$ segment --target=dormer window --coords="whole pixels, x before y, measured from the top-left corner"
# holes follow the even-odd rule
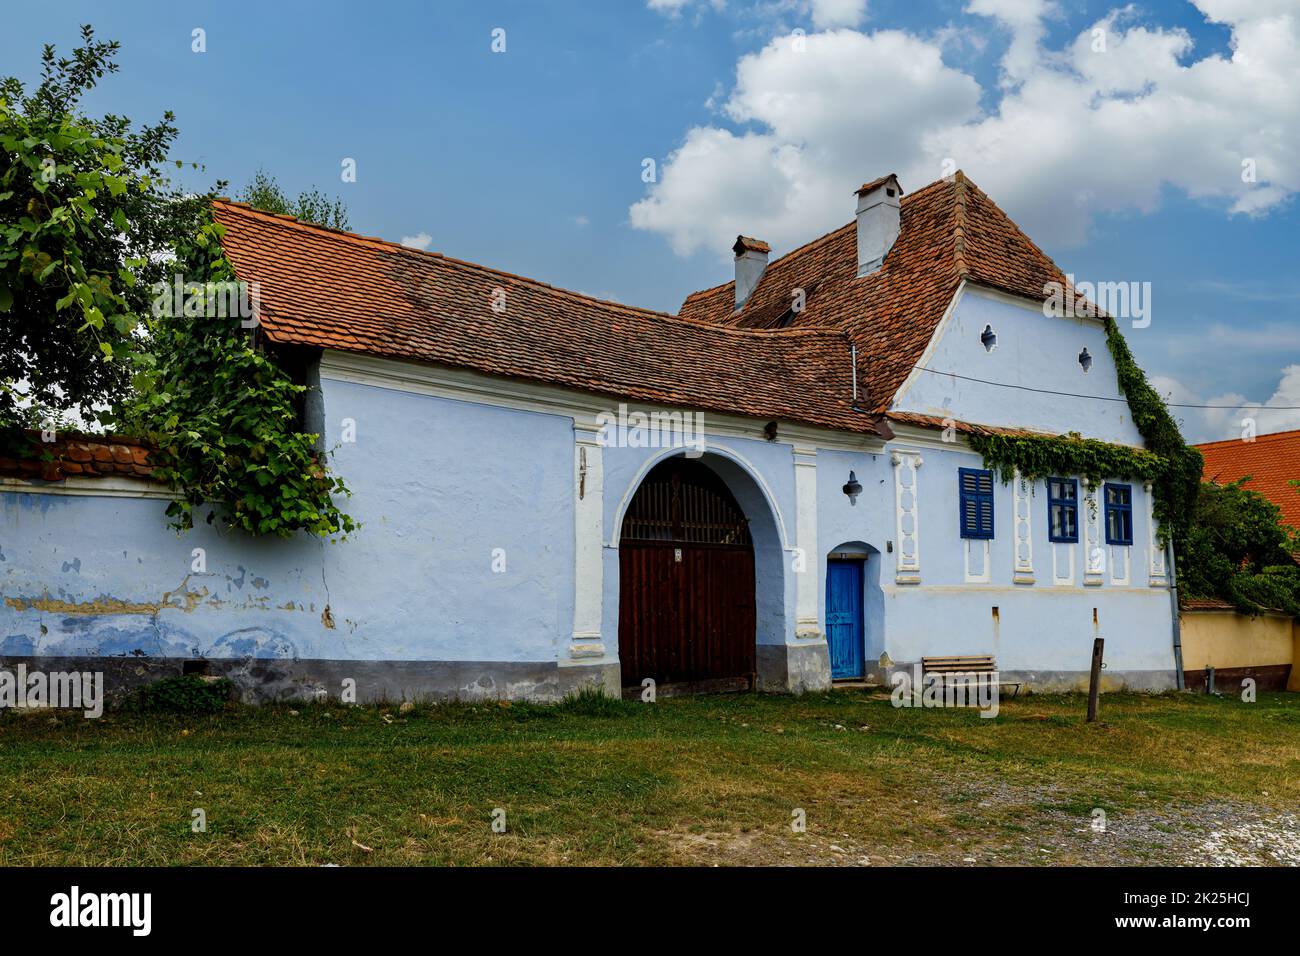
[[[997,334],[992,330],[991,325],[987,325],[980,337],[980,341],[984,346],[987,352],[991,352],[996,348],[997,342]]]
[[[1084,347],[1078,357],[1078,361],[1085,374],[1090,370],[1093,360],[1086,347]]]

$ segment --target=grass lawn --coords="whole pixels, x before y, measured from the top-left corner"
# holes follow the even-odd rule
[[[110,713],[98,721],[40,711],[0,713],[0,865],[243,864],[811,864],[1196,863],[1205,841],[1237,826],[1266,844],[1300,838],[1293,813],[1300,804],[1300,694],[1265,694],[1255,703],[1188,695],[1104,695],[1101,725],[1085,725],[1083,696],[1035,696],[1003,701],[1000,717],[984,720],[975,711],[895,709],[881,693],[847,691],[797,698],[750,695],[668,699],[653,705],[585,699],[553,707],[486,704],[394,708],[310,706],[234,710],[215,716],[189,717]],[[191,811],[206,811],[207,832],[191,832]],[[505,810],[506,833],[493,832],[492,813]],[[1091,827],[1096,809],[1106,812],[1106,832]],[[806,815],[806,833],[790,826],[798,809]]]

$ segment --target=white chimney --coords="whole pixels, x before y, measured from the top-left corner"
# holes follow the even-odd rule
[[[735,255],[735,310],[739,311],[755,289],[767,266],[770,246],[760,240],[742,236],[738,236],[733,248]]]
[[[856,191],[857,199],[856,217],[858,269],[857,276],[864,276],[878,271],[900,232],[900,202],[902,191],[895,174],[889,175],[865,184]]]

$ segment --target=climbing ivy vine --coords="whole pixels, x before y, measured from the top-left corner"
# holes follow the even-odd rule
[[[317,436],[299,428],[299,403],[306,389],[251,340],[252,316],[228,305],[256,301],[240,282],[220,243],[224,228],[212,219],[210,206],[205,206],[193,234],[176,246],[176,285],[160,288],[146,343],[151,369],[137,377],[135,394],[122,411],[120,422],[133,432],[148,434],[158,445],[151,457],[155,476],[167,482],[178,495],[166,511],[177,529],[191,528],[197,508],[212,505],[207,517],[253,534],[287,537],[300,530],[322,536],[352,532],[356,523],[336,506],[332,497],[351,494],[339,477],[330,474],[316,450]]]

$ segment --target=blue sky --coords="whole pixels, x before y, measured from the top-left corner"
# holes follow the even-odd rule
[[[687,293],[731,278],[727,237],[741,231],[771,240],[778,254],[852,218],[852,188],[884,172],[898,171],[906,190],[939,177],[939,158],[952,157],[1064,267],[1080,279],[1152,282],[1152,324],[1126,333],[1141,363],[1176,402],[1300,404],[1300,213],[1291,196],[1300,188],[1300,85],[1293,55],[1300,47],[1298,0],[1163,0],[1114,13],[1117,4],[1002,0],[943,0],[935,3],[847,0],[622,0],[618,2],[226,3],[52,3],[11,5],[0,41],[0,73],[32,78],[43,41],[70,51],[83,21],[122,44],[121,73],[106,80],[88,106],[150,121],[171,108],[183,130],[174,155],[207,166],[191,185],[228,178],[235,193],[261,165],[293,191],[315,185],[346,200],[354,230],[395,240],[427,234],[429,248],[596,295],[674,312]],[[1235,436],[1238,412],[1179,412],[1193,438]],[[1260,416],[1260,431],[1300,426],[1300,411]],[[1080,52],[1100,23],[1110,45],[1096,58]],[[1239,157],[1258,160],[1258,184],[1241,185]],[[356,183],[339,179],[345,156],[357,161]],[[505,29],[506,52],[491,52],[493,28]],[[194,28],[206,30],[206,53],[191,51]],[[642,181],[643,159],[655,159],[657,182]],[[790,53],[795,28],[807,34],[800,57]]]

